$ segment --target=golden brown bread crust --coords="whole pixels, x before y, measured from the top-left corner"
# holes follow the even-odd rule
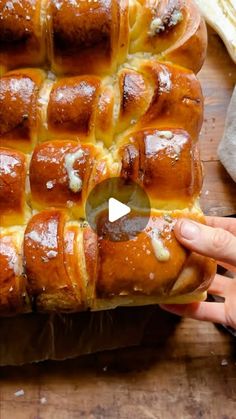
[[[84,76],[64,78],[57,80],[46,78],[46,73],[40,70],[27,69],[9,72],[0,79],[0,145],[5,146],[10,146],[22,151],[30,152],[34,148],[36,140],[41,141],[64,139],[85,142],[103,142],[106,146],[110,146],[116,138],[122,138],[130,133],[147,127],[160,128],[167,126],[171,128],[183,128],[196,140],[202,124],[203,106],[203,99],[200,85],[196,77],[191,71],[169,64],[162,64],[154,61],[144,60],[135,71],[125,67],[118,72],[117,78],[90,76]]]
[[[68,0],[23,0],[19,2],[9,0],[0,2],[0,73],[14,68],[26,66],[46,66],[58,74],[110,74],[129,57],[148,52],[161,60],[174,62],[197,72],[202,66],[206,50],[206,30],[205,25],[193,0],[120,0],[98,0],[94,1]]]
[[[52,206],[65,208],[77,219],[81,217],[85,217],[85,210],[86,200],[90,192],[94,186],[106,179],[113,176],[119,176],[118,165],[106,156],[108,155],[101,147],[90,144],[80,144],[74,141],[52,141],[50,142],[45,142],[35,147],[29,166],[29,176],[30,192],[29,196],[30,206],[35,209],[40,210]],[[74,181],[74,175],[77,177]]]
[[[182,29],[179,25],[179,30],[182,30],[182,36],[178,37],[174,45],[174,42],[170,43],[168,48],[163,53],[165,60],[170,61],[185,67],[190,68],[195,72],[199,71],[204,61],[207,47],[207,36],[206,25],[198,10],[198,8],[195,2],[188,1],[183,3],[178,0],[167,0],[162,4],[166,3],[167,6],[165,10],[172,9],[176,10],[179,7],[182,11],[183,16],[182,25]],[[163,14],[167,12],[163,12]]]
[[[137,182],[147,192],[153,208],[171,208],[169,209],[191,207],[199,195],[202,187],[202,175],[200,162],[197,147],[193,142],[187,132],[179,129],[171,130],[167,128],[162,130],[156,130],[152,129],[144,131],[139,131],[128,137],[128,142],[119,150],[122,161],[121,177]]]
[[[128,1],[123,2],[123,11],[118,1],[111,0],[105,1],[88,2],[74,1],[76,2],[51,0],[48,3],[47,15],[50,16],[49,23],[49,35],[50,55],[52,62],[52,70],[60,74],[62,68],[64,73],[100,73],[107,72],[107,68],[114,69],[119,51],[121,47],[119,40],[119,36],[121,21],[124,20],[126,38],[123,41],[123,48],[127,45],[128,27],[128,18],[127,13]]]
[[[22,247],[22,242],[24,233],[24,229],[16,229],[0,232],[0,286],[1,290],[0,297],[0,315],[13,315],[30,311],[31,310],[26,290],[26,278],[23,272]]]
[[[182,216],[181,212],[172,212],[171,215],[158,211],[153,211],[148,221],[147,228],[136,237],[124,242],[119,242],[101,239],[99,241],[99,254],[100,260],[97,283],[97,296],[104,299],[119,297],[147,296],[164,298],[169,298],[176,294],[181,295],[195,292],[204,284],[204,288],[210,282],[211,276],[205,275],[206,267],[208,271],[212,271],[213,263],[208,258],[196,255],[193,262],[193,255],[182,247],[175,237],[173,230],[175,224],[178,218]],[[191,266],[192,271],[189,274],[181,288],[176,283],[176,279],[183,275],[187,266]],[[157,242],[168,253],[165,261],[156,254],[155,243]],[[193,213],[186,216],[198,222],[203,222],[203,217]],[[104,230],[111,228],[109,224],[104,223]],[[198,269],[192,269],[193,263],[198,264]]]
[[[82,139],[84,137],[90,138],[92,129],[94,125],[95,113],[95,109],[97,108],[98,96],[100,89],[100,79],[93,76],[82,76],[74,78],[63,79],[55,83],[50,94],[47,113],[48,129],[54,137],[63,135],[68,136],[72,135]]]
[[[43,212],[31,218],[25,231],[24,242],[25,271],[27,276],[27,288],[34,305],[41,311],[55,311],[78,311],[83,307],[84,303],[81,292],[82,287],[80,273],[76,266],[78,255],[77,258],[71,257],[71,241],[74,247],[73,241],[74,237],[72,232],[72,237],[67,233],[64,240],[64,234],[65,214],[57,210],[52,210],[47,212]]]
[[[8,69],[17,68],[21,66],[40,66],[44,64],[46,56],[45,45],[45,23],[41,18],[43,0],[30,0],[12,1],[0,1],[0,20],[1,24],[0,28],[0,76],[1,74],[1,67]]]
[[[96,153],[95,147],[88,145],[84,145],[78,146],[77,142],[54,141],[44,143],[36,147],[31,159],[29,175],[31,189],[32,205],[37,208],[47,207],[51,205],[61,207],[76,205],[81,205],[85,201],[88,184],[94,164]],[[69,178],[65,160],[67,155],[78,152],[80,150],[82,151],[81,158],[76,161],[73,167],[82,182],[82,188],[75,193],[69,186]]]
[[[158,54],[158,59],[173,62],[187,68],[189,68],[195,72],[199,71],[204,61],[207,45],[207,34],[205,24],[194,1],[188,0],[163,0],[161,1],[141,0],[137,2],[132,2],[134,10],[133,13],[131,30],[130,53],[149,52],[153,54]]]
[[[30,159],[28,183],[26,183],[26,174],[27,166],[26,159],[23,153],[0,147],[0,197],[2,196],[0,207],[2,218],[1,222],[2,226],[14,223],[23,224],[27,218],[28,209],[25,205],[26,195],[28,203],[32,209],[40,210],[52,206],[65,208],[76,218],[85,216],[85,208],[86,200],[92,188],[106,178],[117,176],[136,182],[146,190],[153,208],[162,208],[169,210],[191,208],[194,204],[200,192],[202,184],[202,174],[197,145],[185,130],[171,129],[167,127],[162,130],[152,129],[135,132],[122,140],[113,157],[107,155],[107,151],[98,145],[86,144],[80,144],[74,141],[56,141],[44,142],[36,146]],[[73,187],[70,175],[71,170],[75,172],[80,184]],[[72,164],[69,168],[67,158],[72,158]],[[30,189],[26,189],[29,182]]]
[[[136,127],[141,129],[145,126],[157,128],[168,126],[186,129],[195,140],[199,134],[203,120],[203,98],[200,83],[193,73],[183,68],[169,64],[164,64],[153,61],[143,62],[142,71],[150,77],[155,87],[151,102],[147,111],[139,120]]]
[[[120,305],[139,305],[164,302],[182,303],[204,299],[209,284],[215,272],[215,264],[212,260],[186,251],[176,240],[173,231],[176,220],[182,216],[204,222],[198,203],[202,182],[202,175],[197,142],[203,119],[203,99],[200,85],[195,74],[201,67],[206,51],[206,29],[193,0],[48,0],[0,1],[0,267],[0,316],[33,311],[39,312],[52,311],[70,312],[88,309],[94,310],[111,308]],[[110,228],[100,213],[98,236],[84,223],[86,199],[93,187],[105,179],[118,176],[137,182],[148,194],[152,207],[150,220],[142,233],[126,242],[108,241],[100,234]],[[144,213],[130,214],[133,221],[147,217]]]
[[[25,70],[22,70],[10,72],[0,79],[0,146],[6,146],[13,147],[27,152],[32,149],[36,141],[38,132],[38,119],[37,103],[39,90],[44,78],[44,72],[40,70],[34,70],[29,69]]]
[[[208,286],[215,271],[215,263],[208,258],[190,253],[179,244],[174,235],[173,228],[178,218],[182,216],[182,211],[171,212],[153,211],[145,230],[135,238],[125,242],[113,242],[97,236],[89,227],[84,227],[78,222],[68,222],[64,210],[51,209],[40,212],[32,217],[25,230],[21,229],[4,229],[0,235],[0,242],[1,248],[0,257],[2,269],[0,275],[0,283],[2,292],[0,300],[0,313],[5,315],[24,311],[53,311],[70,312],[82,310],[86,308],[95,309],[108,306],[125,305],[131,301],[135,304],[147,304],[151,301],[175,301],[176,296],[182,299],[187,294],[190,299],[202,298],[202,293]],[[202,216],[197,213],[191,213],[185,212],[186,217],[200,222],[204,221]],[[166,259],[161,259],[156,249],[157,243],[168,253]],[[109,227],[100,215],[102,226],[101,233]]]
[[[25,155],[23,153],[6,148],[0,147],[0,215],[1,225],[8,225],[21,224],[26,221],[25,216],[26,209],[25,198],[25,192],[27,169],[27,163]]]

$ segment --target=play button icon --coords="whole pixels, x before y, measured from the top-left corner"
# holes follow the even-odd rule
[[[110,198],[108,202],[108,216],[109,222],[113,223],[131,212],[131,208],[114,198]]]
[[[149,221],[150,209],[150,204],[149,199],[145,191],[135,182],[118,177],[116,178],[110,178],[101,182],[94,187],[87,198],[86,205],[86,220],[99,237],[112,241],[126,241],[136,236],[144,230]]]

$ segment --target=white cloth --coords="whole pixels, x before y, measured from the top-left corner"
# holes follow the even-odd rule
[[[236,183],[236,86],[228,109],[224,134],[218,149],[218,153],[220,160],[229,174],[233,179]]]

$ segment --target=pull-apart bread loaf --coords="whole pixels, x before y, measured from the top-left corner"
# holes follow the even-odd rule
[[[30,312],[67,312],[106,309],[122,305],[140,305],[164,302],[181,303],[203,300],[215,272],[215,262],[208,258],[189,252],[177,242],[173,230],[177,220],[183,216],[204,224],[204,218],[198,203],[202,185],[202,173],[198,147],[198,136],[202,125],[203,101],[200,85],[195,75],[201,67],[206,53],[206,27],[193,0],[0,0],[0,302],[0,315],[9,315]],[[86,222],[85,206],[89,194],[100,182],[115,177],[135,182],[147,193],[151,206],[151,213],[144,230],[124,242],[107,240],[102,233],[96,234]],[[139,217],[149,217],[140,211],[131,216],[134,227],[138,222]],[[104,229],[110,228],[104,219]]]

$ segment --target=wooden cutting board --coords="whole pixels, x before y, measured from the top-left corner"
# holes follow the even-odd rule
[[[142,345],[136,348],[126,349],[92,355],[60,363],[51,362],[16,368],[0,368],[0,419],[76,419],[80,418],[97,419],[133,419],[174,419],[202,418],[211,419],[236,418],[236,367],[235,340],[227,333],[211,324],[185,320],[176,322],[176,318],[163,312],[159,321],[155,321],[148,329]],[[202,198],[202,206],[207,214],[228,215],[236,213],[236,187],[218,161],[216,150],[223,131],[226,111],[236,79],[236,67],[229,58],[222,43],[214,32],[210,30],[208,58],[205,65],[199,76],[202,83],[206,101],[205,119],[201,137],[201,153],[205,171],[205,180]],[[17,390],[23,390],[24,394],[17,397]]]

